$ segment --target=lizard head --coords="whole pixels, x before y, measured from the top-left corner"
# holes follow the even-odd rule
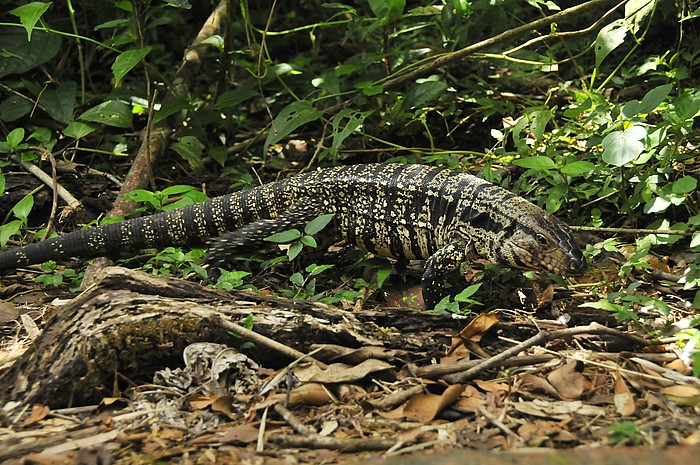
[[[521,210],[522,214],[517,216],[516,221],[512,224],[510,234],[505,237],[497,251],[498,261],[505,265],[516,268],[540,271],[548,271],[565,276],[581,276],[587,267],[587,263],[580,249],[568,227],[553,216],[533,205],[528,203],[527,207]]]

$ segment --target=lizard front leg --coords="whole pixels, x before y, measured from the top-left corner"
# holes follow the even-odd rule
[[[467,243],[457,241],[446,245],[440,249],[426,260],[421,278],[423,298],[427,309],[433,309],[438,302],[444,297],[446,293],[444,284],[449,274],[453,273],[458,270],[462,262],[466,261],[468,257]]]

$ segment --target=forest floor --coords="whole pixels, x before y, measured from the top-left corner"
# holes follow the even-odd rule
[[[2,332],[0,385],[7,400],[0,430],[0,463],[137,463],[337,463],[361,460],[428,460],[432,463],[485,459],[481,452],[526,452],[532,463],[600,457],[600,463],[614,463],[624,457],[646,463],[686,463],[700,442],[700,384],[673,335],[679,328],[651,317],[622,324],[605,311],[579,307],[593,287],[616,275],[613,264],[597,266],[590,274],[565,288],[541,281],[526,281],[510,290],[493,283],[492,311],[467,315],[421,312],[419,300],[400,297],[419,293],[415,284],[392,284],[383,295],[332,304],[275,297],[270,279],[264,292],[219,291],[180,279],[154,276],[121,268],[108,268],[80,294],[35,283],[36,269],[23,270],[3,280]],[[523,455],[494,455],[495,463],[524,462]],[[691,310],[678,305],[671,315],[680,326]],[[673,289],[655,282],[649,272],[648,284],[669,294]],[[340,273],[325,278],[329,287],[343,278]],[[637,455],[636,448],[660,451]]]

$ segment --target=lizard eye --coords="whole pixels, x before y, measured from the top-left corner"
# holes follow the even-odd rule
[[[536,239],[539,245],[543,246],[547,246],[548,245],[548,241],[546,237],[545,236],[541,234],[537,234],[536,237]]]

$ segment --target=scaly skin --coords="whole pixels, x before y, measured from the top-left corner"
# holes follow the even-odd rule
[[[473,176],[443,169],[418,165],[368,164],[323,169],[217,198],[181,209],[76,232],[0,253],[0,271],[67,257],[89,258],[145,248],[197,244],[216,237],[205,262],[213,266],[228,262],[243,250],[259,247],[269,235],[292,228],[300,228],[321,214],[334,213],[334,230],[351,244],[385,257],[410,260],[425,260],[422,282],[425,304],[431,308],[441,299],[446,275],[457,270],[462,262],[478,257],[511,267],[552,272],[567,276],[579,275],[586,269],[586,262],[568,227],[553,216],[513,193]]]

